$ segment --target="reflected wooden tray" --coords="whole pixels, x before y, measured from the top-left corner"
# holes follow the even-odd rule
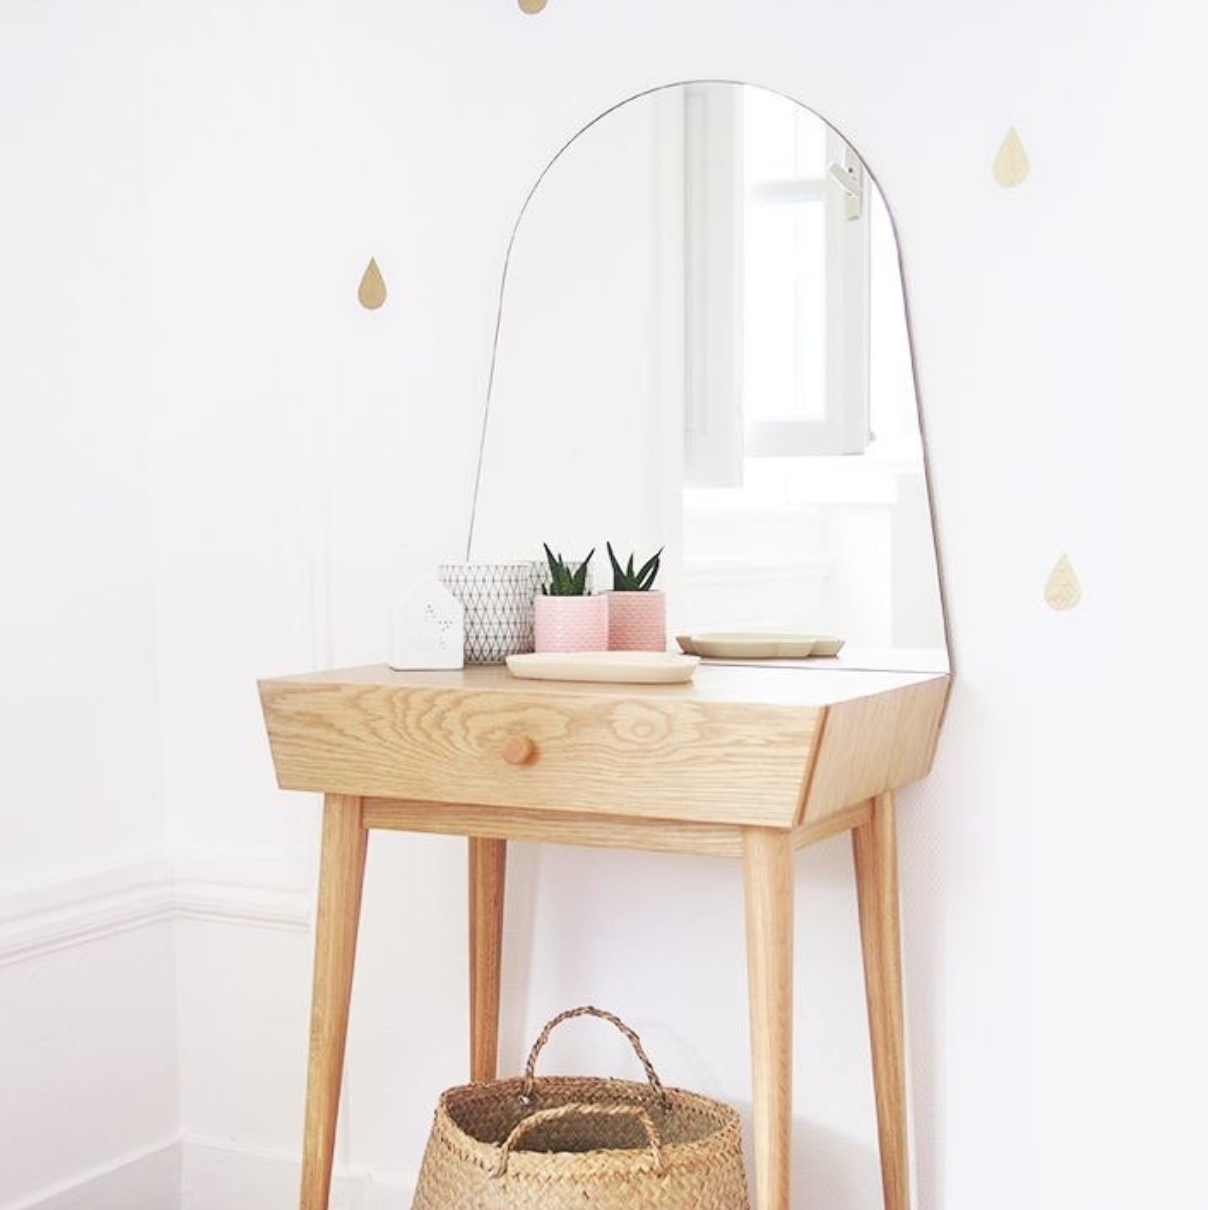
[[[633,652],[535,653],[507,656],[507,667],[513,676],[523,679],[651,684],[660,683],[682,683],[691,680],[700,662],[698,657],[667,652]]]
[[[722,659],[799,659],[811,657],[834,657],[843,648],[845,640],[836,637],[795,633],[716,632],[677,637],[677,643],[686,654]]]

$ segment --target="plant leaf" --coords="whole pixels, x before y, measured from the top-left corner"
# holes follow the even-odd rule
[[[637,577],[639,591],[647,591],[651,588],[658,573],[661,563],[661,555],[666,547],[661,547],[657,553],[642,566]]]
[[[578,570],[573,577],[571,595],[581,596],[585,595],[586,584],[590,561],[595,552],[594,547],[582,562]]]
[[[613,572],[613,577],[614,581],[613,586],[615,591],[623,587],[624,572],[616,557],[610,542],[606,542],[607,550]]]

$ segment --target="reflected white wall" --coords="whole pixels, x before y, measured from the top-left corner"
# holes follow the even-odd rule
[[[713,296],[736,288],[724,272],[714,281],[721,244],[741,260],[741,223],[697,232],[705,248],[693,274],[685,273],[694,233],[725,187],[715,182],[698,198],[685,164],[687,89],[673,88],[637,98],[604,115],[569,144],[539,183],[519,223],[509,259],[484,445],[472,557],[485,561],[536,557],[543,540],[574,559],[597,547],[597,589],[611,584],[602,544],[610,538],[622,552],[667,546],[661,587],[668,590],[672,633],[732,628],[801,630],[842,635],[854,648],[944,648],[945,638],[896,242],[880,192],[868,181],[871,442],[862,455],[737,459],[743,480],[732,487],[678,490],[683,474],[688,383],[713,361],[685,374],[692,309],[718,309],[723,319],[705,334],[741,344],[742,307],[725,307]],[[723,132],[713,134],[699,153],[737,170]],[[767,119],[791,141],[800,124],[772,121],[784,111],[807,112],[775,97]],[[776,315],[779,328],[793,328],[793,316]],[[809,114],[806,130],[826,127]],[[696,423],[722,423],[710,414]]]
[[[612,585],[603,543],[610,539],[619,550],[654,550],[666,540],[665,493],[674,482],[678,448],[665,438],[682,412],[682,394],[664,377],[673,371],[675,333],[664,330],[677,282],[664,250],[681,182],[663,157],[677,123],[676,97],[657,94],[609,114],[565,150],[535,192],[519,225],[509,261],[475,524],[473,558],[484,561],[541,558],[541,542],[577,561],[594,545],[600,552],[593,565],[597,590]]]

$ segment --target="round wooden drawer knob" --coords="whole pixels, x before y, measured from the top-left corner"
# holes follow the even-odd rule
[[[536,754],[536,746],[533,740],[527,736],[514,736],[507,741],[502,750],[502,754],[505,761],[515,766],[522,766],[532,761]]]

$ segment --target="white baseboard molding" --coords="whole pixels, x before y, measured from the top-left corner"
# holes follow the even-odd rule
[[[238,1147],[220,1140],[186,1136],[181,1147],[181,1197],[178,1210],[297,1210],[301,1162],[297,1155],[260,1149]],[[414,1192],[410,1186],[377,1178],[368,1173],[336,1169],[328,1210],[407,1210]]]
[[[125,1156],[32,1196],[6,1205],[2,1210],[179,1210],[180,1201],[182,1149],[178,1139],[156,1144],[137,1153]]]
[[[233,860],[186,855],[173,860],[162,854],[135,859],[0,895],[0,966],[99,940],[130,930],[168,921],[188,920],[302,931],[310,929],[313,896],[306,890],[284,883],[280,869]]]
[[[299,1156],[257,1148],[243,1148],[222,1140],[188,1137],[158,1144],[15,1203],[6,1204],[1,1210],[297,1210],[301,1164]],[[414,1190],[406,1184],[379,1179],[368,1173],[337,1170],[332,1187],[329,1210],[407,1210]]]

